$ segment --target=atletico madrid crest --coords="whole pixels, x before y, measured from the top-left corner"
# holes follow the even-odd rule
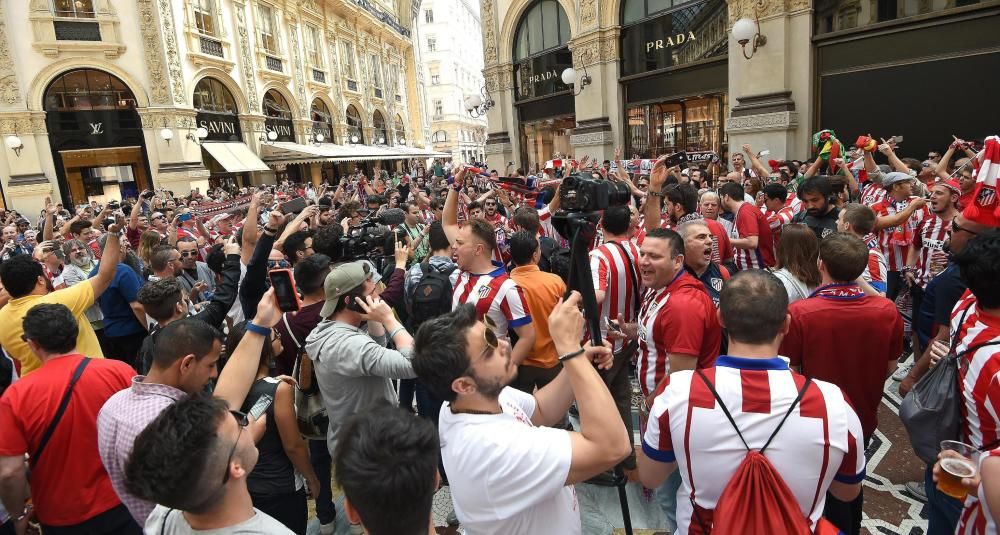
[[[713,289],[717,292],[721,292],[723,285],[724,281],[720,278],[716,278],[712,277],[710,283]]]
[[[479,299],[483,299],[489,296],[491,292],[491,287],[488,285],[484,285],[480,287],[478,291]]]

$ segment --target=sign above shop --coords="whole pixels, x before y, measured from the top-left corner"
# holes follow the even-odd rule
[[[278,135],[276,141],[280,141],[295,142],[292,120],[270,117],[265,118],[265,130],[268,132],[274,132]]]
[[[570,91],[572,87],[562,83],[561,76],[563,70],[572,66],[572,55],[568,48],[563,48],[527,59],[514,65],[514,75],[516,90],[516,100],[522,100],[534,98]]]
[[[241,133],[237,115],[206,112],[198,112],[196,119],[199,128],[205,128],[208,133],[206,140],[213,141],[241,141]]]
[[[727,3],[722,0],[705,0],[691,5],[621,28],[622,76],[630,76],[677,66],[724,55],[727,50]]]

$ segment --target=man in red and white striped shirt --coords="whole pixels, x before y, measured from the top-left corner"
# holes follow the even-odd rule
[[[735,262],[737,269],[741,270],[766,268],[775,265],[774,245],[771,230],[763,214],[755,205],[744,201],[744,188],[738,184],[731,182],[723,185],[720,189],[721,204],[726,211],[734,215],[733,229],[729,238],[736,251]]]
[[[873,295],[884,296],[886,288],[887,266],[885,259],[878,246],[878,241],[871,233],[876,221],[876,217],[873,211],[867,206],[855,203],[851,203],[844,206],[838,215],[838,231],[850,234],[862,240],[868,249],[868,260],[865,270],[857,281],[867,295]]]
[[[960,358],[958,381],[962,391],[960,410],[962,416],[961,441],[984,450],[995,449],[1000,442],[1000,360],[1000,287],[997,283],[1000,279],[1000,229],[990,229],[972,238],[954,258],[959,267],[963,279],[968,285],[968,290],[958,302],[952,312],[951,331],[955,352]],[[983,533],[974,529],[982,513],[980,501],[970,496],[965,502],[958,533]]]
[[[948,261],[944,246],[951,234],[951,221],[958,214],[957,203],[961,192],[957,181],[951,179],[947,181],[940,181],[931,188],[930,210],[927,216],[916,225],[913,245],[908,252],[906,265],[908,269],[907,279],[911,287],[925,288],[928,282],[947,267]],[[919,302],[914,301],[914,310],[919,310]]]
[[[484,219],[472,219],[460,228],[457,217],[458,191],[462,186],[466,170],[463,166],[456,174],[445,203],[442,225],[455,253],[456,262],[459,269],[452,273],[453,293],[453,309],[466,303],[475,305],[479,318],[489,317],[495,326],[498,336],[506,338],[510,329],[517,333],[518,339],[512,349],[511,357],[515,365],[519,365],[528,355],[534,344],[535,334],[532,320],[520,288],[507,274],[504,268],[493,265],[492,256],[497,247],[494,228]]]
[[[887,259],[888,273],[886,297],[894,301],[900,290],[902,282],[901,271],[905,263],[907,251],[913,241],[914,230],[919,223],[928,213],[924,199],[911,195],[915,179],[904,173],[891,171],[883,179],[883,184],[888,194],[886,198],[871,207],[878,219],[875,228],[878,233],[880,249]]]
[[[600,307],[600,317],[623,324],[635,322],[639,302],[641,298],[641,284],[636,266],[640,251],[635,243],[627,238],[632,214],[629,206],[611,206],[605,210],[601,221],[604,243],[590,252],[590,265],[596,299]],[[631,437],[633,432],[631,413],[631,400],[632,390],[629,370],[635,350],[635,346],[620,339],[613,341],[615,356],[614,366],[605,374],[605,380]],[[631,470],[635,468],[634,454],[623,462],[623,468]],[[608,336],[607,322],[601,324],[601,337],[606,340]]]
[[[728,330],[730,355],[720,356],[713,367],[702,372],[718,393],[749,447],[759,449],[779,424],[805,383],[805,377],[790,370],[787,361],[777,356],[787,321],[788,296],[779,280],[769,273],[754,270],[737,274],[723,287],[720,314]],[[677,469],[684,484],[678,492],[677,534],[700,533],[695,515],[709,526],[720,495],[747,454],[747,449],[704,381],[695,372],[685,371],[671,374],[656,392],[638,461],[640,479],[645,487],[656,487]],[[796,498],[802,512],[814,528],[822,513],[827,492],[846,502],[858,496],[866,472],[861,423],[839,387],[816,379],[807,389],[797,409],[793,410],[764,453]]]
[[[795,205],[788,203],[789,193],[785,187],[778,183],[773,183],[765,186],[762,191],[764,195],[764,206],[762,207],[769,227],[772,233],[774,241],[775,249],[779,246],[782,227],[790,222],[797,212]],[[797,204],[801,208],[801,202]]]

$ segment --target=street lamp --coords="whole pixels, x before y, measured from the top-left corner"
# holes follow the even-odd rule
[[[24,147],[22,140],[16,135],[9,135],[5,140],[5,144],[7,148],[14,151],[17,157],[19,157],[21,151]]]
[[[163,140],[169,145],[174,136],[173,131],[169,128],[165,127],[160,130],[160,135]]]
[[[352,135],[350,139],[351,143],[356,144],[359,142],[359,137],[356,135]]]
[[[732,36],[741,46],[744,58],[750,60],[758,48],[766,45],[766,37],[760,33],[760,27],[759,20],[756,8],[755,7],[754,21],[744,16],[735,22],[732,28]],[[747,52],[747,45],[752,42],[752,47],[749,55]]]
[[[208,137],[209,133],[207,129],[203,127],[198,127],[194,133],[188,132],[186,138],[200,145],[204,139]]]
[[[477,118],[486,114],[495,104],[488,91],[485,85],[480,90],[480,94],[473,94],[466,98],[465,103],[465,107],[467,111],[473,118]]]
[[[561,72],[561,79],[563,83],[570,86],[574,86],[578,79],[578,73],[574,67],[568,67]],[[579,79],[579,90],[574,92],[574,97],[580,94],[586,86],[591,84],[592,80],[584,65],[584,74]]]

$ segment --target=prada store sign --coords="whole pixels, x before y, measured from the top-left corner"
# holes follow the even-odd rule
[[[698,2],[622,28],[621,32],[622,76],[630,76],[682,65],[727,54],[727,3],[722,0],[707,0]]]
[[[572,66],[572,54],[566,47],[548,53],[524,60],[514,65],[514,75],[516,90],[516,100],[522,100],[544,96],[571,90],[571,87],[563,83],[561,77],[563,70]]]

